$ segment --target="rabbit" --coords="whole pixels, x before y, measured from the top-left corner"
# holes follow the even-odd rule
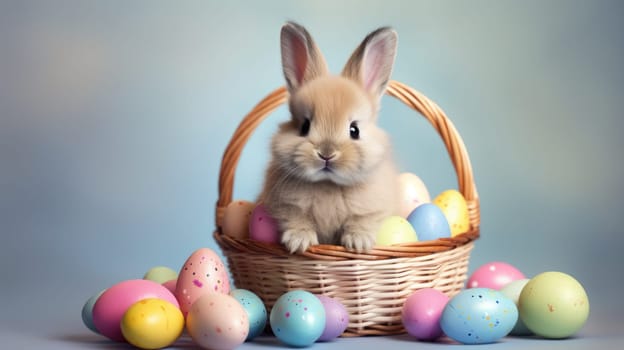
[[[282,66],[289,98],[288,103],[291,119],[281,124],[271,140],[271,159],[267,168],[263,187],[258,199],[278,223],[282,243],[290,253],[305,252],[311,245],[324,244],[343,245],[346,249],[358,252],[368,251],[374,246],[376,233],[385,218],[397,213],[397,171],[393,159],[389,137],[376,123],[381,98],[384,93],[391,74],[397,47],[397,33],[389,27],[379,28],[368,35],[352,54],[340,75],[330,75],[324,58],[307,30],[295,22],[288,22],[281,28],[281,48]]]

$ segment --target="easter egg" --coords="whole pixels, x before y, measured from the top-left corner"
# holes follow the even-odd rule
[[[143,278],[144,279],[153,281],[161,284],[170,280],[177,279],[178,273],[172,269],[168,267],[162,266],[154,267],[147,271]]]
[[[192,304],[201,296],[207,293],[214,292],[228,294],[230,289],[229,277],[225,266],[218,255],[212,250],[208,248],[200,248],[191,254],[181,269],[177,282],[175,294],[179,302],[183,314],[186,315]]]
[[[121,331],[126,340],[131,344],[142,349],[158,349],[166,347],[174,343],[182,333],[184,326],[184,318],[178,307],[164,300],[152,298],[142,300],[134,304],[125,312],[121,322]]]
[[[280,236],[278,226],[276,221],[267,211],[263,204],[260,205],[256,206],[252,212],[249,222],[249,230],[250,238],[256,241],[273,244],[280,244]]]
[[[250,340],[263,333],[267,322],[267,311],[261,299],[251,291],[243,289],[235,289],[230,292],[230,295],[236,299],[240,303],[247,313],[249,321],[249,331],[246,340]]]
[[[84,305],[82,309],[82,319],[84,324],[92,331],[99,334],[99,332],[95,326],[93,319],[93,309],[95,304],[99,297],[103,294],[104,290],[89,298]]]
[[[421,241],[434,240],[440,238],[450,237],[451,233],[449,225],[445,216],[439,207],[430,203],[423,203],[411,212],[407,218],[407,220],[413,227],[420,242]]]
[[[381,246],[387,246],[396,244],[416,242],[418,239],[413,227],[407,220],[399,216],[392,216],[385,219],[382,223],[376,235],[376,245]]]
[[[194,302],[188,313],[186,321],[186,327],[189,334],[195,343],[203,348],[217,350],[229,350],[238,346],[244,342],[248,335],[249,329],[249,321],[247,313],[241,304],[234,298],[228,294],[214,293],[209,293],[203,295]]]
[[[170,280],[163,283],[161,284],[165,287],[172,293],[175,295],[176,291],[177,281],[177,279],[172,279],[174,280]]]
[[[309,346],[319,339],[324,330],[326,317],[324,307],[320,300],[314,295],[306,291],[300,290],[294,290],[286,293],[279,297],[275,303],[270,313],[270,325],[273,332],[278,339],[288,345],[298,347]]]
[[[323,305],[326,317],[325,322],[325,327],[321,335],[318,340],[321,341],[329,341],[338,337],[343,334],[347,327],[349,322],[349,315],[344,305],[336,299],[323,295],[316,295]]]
[[[239,239],[244,239],[249,237],[249,221],[253,210],[255,206],[255,204],[251,202],[243,200],[237,200],[230,203],[225,209],[222,224],[222,230],[224,234]]]
[[[405,218],[416,208],[423,203],[428,203],[431,201],[429,193],[423,181],[417,176],[411,173],[402,173],[398,176],[399,200],[399,215]]]
[[[437,339],[443,334],[440,325],[440,319],[445,306],[449,302],[449,297],[445,294],[433,288],[424,288],[412,293],[406,300],[403,306],[401,315],[402,317],[402,323],[407,332],[418,339],[429,341]]]
[[[490,262],[479,267],[472,273],[467,282],[467,288],[489,288],[499,290],[511,282],[517,280],[524,279],[525,275],[515,267],[507,263],[501,262]]]
[[[115,341],[125,341],[120,327],[120,323],[123,316],[127,309],[135,303],[143,299],[156,298],[166,300],[178,308],[178,302],[172,293],[159,283],[152,281],[140,279],[124,281],[114,285],[103,292],[96,302],[93,309],[93,321],[98,331],[103,335]]]
[[[529,281],[529,279],[519,279],[511,282],[505,286],[500,290],[503,294],[515,303],[518,308],[519,305],[519,297],[523,288]],[[529,335],[533,334],[526,326],[522,320],[520,315],[516,324],[512,330],[510,334],[514,335],[523,336]]]
[[[432,202],[439,207],[447,218],[451,231],[451,237],[469,231],[469,216],[468,207],[465,199],[461,193],[456,190],[447,190],[438,195]]]
[[[522,320],[528,328],[536,334],[544,337],[557,339],[571,336],[580,330],[585,323],[589,315],[589,302],[588,297],[582,285],[574,278],[567,274],[559,272],[544,272],[531,279],[523,288],[519,298],[519,309]]]
[[[461,343],[468,344],[493,343],[510,333],[516,323],[518,316],[518,311],[514,302],[503,295],[500,291],[484,288],[466,289],[450,299],[443,311],[440,321],[441,328],[447,336]]]

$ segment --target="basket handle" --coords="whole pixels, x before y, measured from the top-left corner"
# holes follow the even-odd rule
[[[473,173],[469,157],[462,139],[455,127],[438,105],[419,92],[404,84],[397,81],[390,80],[385,93],[398,99],[424,116],[431,123],[443,140],[456,172],[458,181],[458,188],[465,198],[468,205],[470,224],[471,228],[479,228],[480,220],[479,199],[473,176]],[[287,102],[288,93],[285,87],[280,87],[267,96],[248,113],[235,131],[227,146],[222,159],[219,178],[219,196],[216,206],[215,218],[217,227],[220,228],[226,206],[232,201],[235,171],[244,146],[257,126],[272,112],[281,105]]]

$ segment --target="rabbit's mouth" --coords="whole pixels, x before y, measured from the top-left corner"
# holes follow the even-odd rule
[[[334,164],[328,159],[326,159],[322,168],[321,169],[322,172],[333,172],[332,165]]]

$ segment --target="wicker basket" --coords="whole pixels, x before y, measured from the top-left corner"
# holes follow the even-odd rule
[[[278,297],[289,290],[300,289],[337,298],[345,305],[350,315],[350,321],[344,336],[381,335],[395,334],[404,332],[401,320],[401,309],[406,297],[416,290],[429,287],[438,289],[451,297],[463,288],[467,273],[469,256],[475,240],[479,237],[479,225],[480,215],[478,195],[475,186],[469,158],[462,140],[452,123],[438,106],[420,93],[397,81],[390,81],[386,93],[397,98],[428,119],[443,139],[457,174],[459,189],[468,202],[470,225],[469,231],[454,237],[387,247],[375,247],[372,251],[362,254],[351,252],[339,246],[319,245],[311,247],[304,253],[291,255],[281,246],[267,244],[249,240],[236,239],[222,234],[221,223],[226,206],[232,201],[234,175],[243,147],[259,123],[276,108],[287,101],[287,91],[283,88],[277,89],[263,100],[246,116],[237,129],[225,151],[222,161],[219,182],[219,197],[216,207],[217,231],[213,234],[226,257],[236,287],[248,289],[258,294],[270,309]]]

